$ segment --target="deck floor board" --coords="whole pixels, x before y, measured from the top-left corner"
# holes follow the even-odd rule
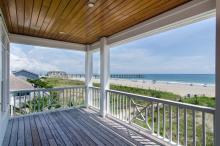
[[[34,118],[36,116],[30,116],[30,119],[31,131],[33,143],[34,146],[38,146],[42,145],[41,142],[38,131]]]
[[[35,114],[22,117],[14,118],[10,119],[7,129],[5,137],[3,142],[4,146],[11,145],[16,145],[39,146],[43,145],[58,146],[69,145],[67,146],[76,145],[88,146],[117,145],[123,146],[132,145],[143,145],[154,146],[163,145],[136,131],[121,123],[121,124],[110,118],[101,118],[96,111],[89,109],[79,108],[81,109],[73,109],[43,113]]]
[[[48,118],[49,117],[45,114],[43,114],[43,117],[46,123],[47,123],[50,130],[54,138],[54,140],[55,140],[57,145],[65,145],[62,138],[61,137],[57,131],[57,129],[56,129]]]
[[[18,136],[17,146],[21,146],[25,145],[24,142],[25,144],[24,139],[24,122],[23,118],[19,118],[19,123]]]
[[[44,131],[44,129],[40,121],[38,116],[35,116],[34,120],[35,118],[35,120],[39,135],[41,142],[43,146],[49,146],[49,143]]]
[[[3,145],[9,145],[10,141],[12,128],[13,124],[13,120],[10,120],[8,124],[7,128],[3,142]]]
[[[71,130],[74,134],[76,137],[80,142],[83,146],[86,145],[97,145],[92,141],[94,140],[87,140],[90,139],[86,134],[83,134],[85,133],[78,128],[80,127],[77,127],[73,122],[72,124],[72,120],[71,120],[66,116],[64,112],[63,112],[61,116],[62,116],[65,121],[64,122],[68,123],[68,128],[71,129]]]
[[[56,114],[57,113],[53,113],[53,116],[56,117],[56,121],[57,123],[61,128],[70,140],[71,141],[73,145],[81,145],[79,141],[76,139],[74,134],[68,129],[67,125],[68,124],[64,122],[62,118],[61,120]]]
[[[85,116],[79,116],[81,117],[77,120],[79,124],[80,123],[83,126],[90,130],[93,134],[97,136],[97,138],[101,140],[106,145],[114,145],[121,144],[119,145],[124,145],[126,144],[122,141],[120,141],[117,139],[119,138],[112,138],[109,132],[108,134],[102,131],[101,128],[102,130],[101,126],[99,129],[99,125],[94,125],[92,120],[89,120],[88,122],[87,118],[83,117]],[[71,112],[71,114],[69,111],[69,115],[75,116],[74,115],[75,112]],[[118,140],[118,141],[114,140],[116,139]],[[116,135],[113,136],[116,137]]]
[[[53,135],[48,125],[43,116],[39,116],[39,118],[41,122],[43,129],[44,129],[46,138],[48,139],[49,145],[53,145],[56,146],[57,145]]]
[[[33,145],[32,136],[30,124],[30,117],[29,116],[25,118],[24,119],[25,128],[24,126],[25,130],[24,131],[25,135],[25,142],[26,146],[30,146]]]
[[[10,141],[9,145],[12,146],[13,146],[17,145],[18,135],[18,118],[13,120],[13,125],[11,133]]]

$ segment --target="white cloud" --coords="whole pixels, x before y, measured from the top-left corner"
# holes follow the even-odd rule
[[[209,57],[205,56],[188,55],[176,56],[166,55],[158,53],[159,54],[154,54],[149,51],[146,49],[140,49],[130,48],[126,50],[122,49],[118,50],[118,52],[111,55],[111,72],[114,73],[168,73],[213,73],[215,69],[215,65]]]
[[[29,58],[26,56],[21,56],[23,57],[13,54],[10,55],[11,59],[10,61],[11,66],[9,67],[11,67],[11,71],[14,71],[24,69],[39,73],[40,72],[46,72],[52,70],[58,70],[60,69],[56,66],[46,63],[41,62],[37,60]]]
[[[44,47],[32,46],[16,44],[12,44],[11,47],[11,69],[12,71],[16,70],[25,69],[35,72],[42,73],[53,70],[60,70],[65,71],[69,73],[83,73],[84,71],[84,53],[80,52],[72,51],[71,50],[57,49]]]

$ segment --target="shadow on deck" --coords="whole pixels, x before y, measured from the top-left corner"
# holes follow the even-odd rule
[[[14,118],[10,120],[7,129],[3,144],[5,146],[9,145],[13,146],[18,145],[18,146],[29,145],[49,145],[54,146],[58,145],[62,146],[81,145],[85,146],[88,145],[92,146],[93,145],[147,145],[149,146],[164,145],[145,135],[141,134],[137,131],[132,128],[128,125],[122,123],[110,118],[102,118],[98,116],[98,113],[90,109],[78,108],[80,109],[73,109],[43,113],[21,117]]]

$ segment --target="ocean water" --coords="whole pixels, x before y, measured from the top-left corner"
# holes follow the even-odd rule
[[[142,76],[144,77],[139,79],[148,80],[162,81],[171,82],[186,83],[190,83],[205,84],[209,84],[214,85],[215,83],[215,75],[213,74],[145,74]]]

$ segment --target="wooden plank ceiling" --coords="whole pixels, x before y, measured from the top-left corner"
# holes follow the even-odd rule
[[[143,21],[158,15],[164,12],[190,1],[191,0],[97,0],[94,7],[90,8],[88,6],[88,0],[0,0],[0,6],[4,15],[8,29],[10,33],[19,34],[38,37],[77,43],[88,44],[95,42],[104,36],[109,36],[115,33],[119,32]]]

